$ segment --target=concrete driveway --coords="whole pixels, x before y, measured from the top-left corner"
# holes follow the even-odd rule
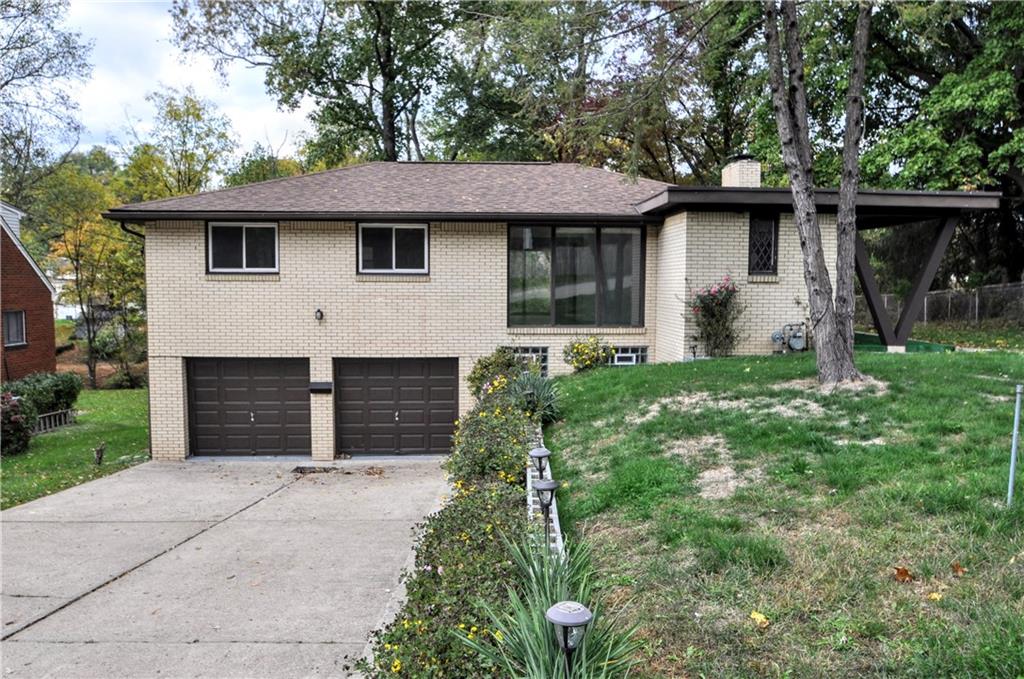
[[[350,676],[349,669],[367,650],[369,632],[393,616],[401,597],[400,574],[411,562],[415,524],[436,508],[447,489],[438,457],[337,461],[326,472],[295,474],[296,461],[193,461],[185,463],[150,463],[2,512],[2,677],[235,677]]]

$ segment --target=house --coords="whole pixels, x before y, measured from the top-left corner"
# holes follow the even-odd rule
[[[2,346],[0,350],[0,369],[3,381],[15,380],[35,372],[51,372],[55,370],[55,344],[53,299],[54,289],[45,275],[20,241],[20,222],[25,213],[8,204],[0,202],[0,223],[2,230],[0,249],[0,306],[2,310]]]
[[[742,156],[723,169],[723,187],[676,186],[567,163],[374,163],[116,208],[106,217],[146,226],[152,455],[159,460],[205,455],[298,453],[323,461],[341,453],[444,452],[457,417],[472,406],[465,379],[476,360],[501,345],[541,358],[551,373],[565,372],[561,350],[574,335],[598,334],[636,362],[682,361],[694,355],[694,325],[683,300],[690,289],[731,275],[740,285],[744,305],[742,353],[771,353],[773,329],[807,319],[806,293],[789,189],[761,188],[758,162]],[[951,220],[964,209],[990,209],[998,199],[991,194],[863,191],[857,205],[863,229],[928,218]],[[836,190],[818,192],[827,261],[835,261]]]

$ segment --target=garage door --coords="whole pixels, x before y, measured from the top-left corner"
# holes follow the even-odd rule
[[[192,455],[250,455],[311,454],[311,432],[308,359],[250,358],[188,358],[190,443]]]
[[[355,358],[334,359],[336,448],[339,453],[448,453],[458,411],[458,360],[446,358],[401,358],[397,359]]]

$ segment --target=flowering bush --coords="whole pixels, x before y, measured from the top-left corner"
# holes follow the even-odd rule
[[[500,347],[493,352],[477,360],[467,378],[467,382],[474,397],[479,399],[503,391],[510,380],[514,380],[521,373],[529,368],[528,362],[518,356],[508,347]]]
[[[0,442],[2,442],[2,454],[5,456],[24,452],[28,447],[36,421],[36,414],[34,408],[27,402],[22,399],[17,399],[8,391],[4,391],[0,396],[0,419],[2,423],[0,430]]]
[[[694,339],[703,345],[705,355],[717,357],[730,355],[739,339],[735,324],[743,310],[738,301],[738,288],[727,274],[721,281],[692,292],[689,305],[694,317],[697,329]]]
[[[521,410],[511,398],[503,396],[488,399],[484,401],[458,421],[453,441],[452,452],[444,464],[452,477],[458,480],[498,480],[511,484],[523,484],[528,451],[531,447],[535,424],[531,414]]]
[[[606,365],[615,354],[615,350],[596,336],[573,337],[563,350],[563,357],[566,363],[570,365],[576,373],[599,366]]]

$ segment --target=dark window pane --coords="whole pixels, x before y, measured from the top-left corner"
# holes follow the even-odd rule
[[[389,270],[393,269],[392,250],[392,229],[388,227],[363,227],[361,231],[361,265],[363,270]]]
[[[555,298],[555,323],[563,325],[592,325],[596,323],[596,234],[594,228],[567,228],[555,229],[555,262],[554,266]]]
[[[422,270],[426,268],[425,255],[425,246],[426,231],[422,229],[395,228],[395,269]]]
[[[642,322],[640,317],[642,284],[640,273],[642,269],[641,262],[641,233],[640,229],[608,228],[601,231],[601,253],[604,284],[602,306],[602,325],[638,326]]]
[[[777,273],[777,246],[778,224],[777,217],[771,216],[759,216],[751,215],[749,233],[749,250],[748,273],[753,274],[766,274],[773,275]]]
[[[24,323],[25,317],[22,311],[3,312],[3,338],[4,344],[8,346],[21,344],[25,343],[25,328]]]
[[[245,245],[246,257],[245,264],[247,269],[272,269],[276,267],[276,240],[275,229],[270,227],[247,227],[245,233]]]
[[[241,269],[243,265],[243,226],[217,226],[211,228],[211,269]]]
[[[514,326],[551,325],[551,229],[547,227],[511,227],[510,232],[508,272],[508,294],[509,324]]]

